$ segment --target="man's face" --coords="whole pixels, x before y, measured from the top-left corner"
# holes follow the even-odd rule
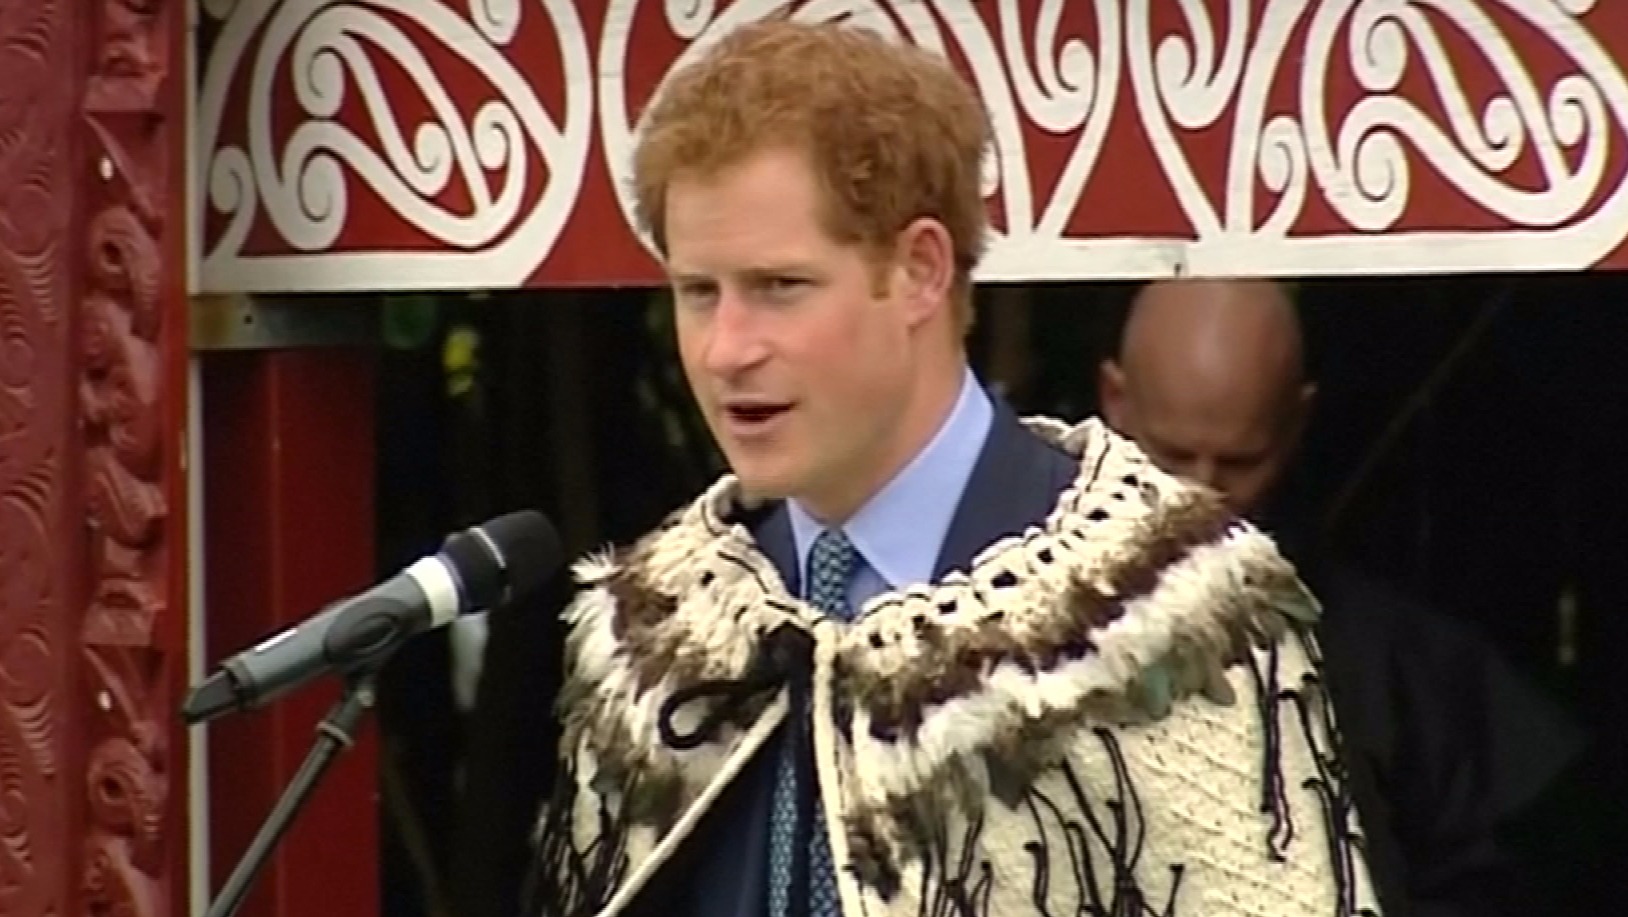
[[[1206,393],[1198,380],[1162,380],[1128,376],[1116,363],[1104,365],[1102,385],[1103,410],[1108,423],[1136,442],[1153,462],[1166,472],[1208,485],[1222,493],[1236,513],[1247,516],[1260,510],[1275,488],[1296,449],[1313,390],[1309,385],[1287,396],[1264,386],[1236,386],[1225,392]]]
[[[878,465],[887,461],[913,375],[907,313],[890,294],[892,273],[880,269],[861,249],[835,242],[821,225],[817,185],[804,159],[788,152],[761,153],[714,177],[674,181],[665,201],[668,268],[673,286],[679,352],[690,387],[715,438],[746,491],[758,497],[799,497],[817,512],[834,515],[852,512],[865,495],[854,490],[872,486]]]

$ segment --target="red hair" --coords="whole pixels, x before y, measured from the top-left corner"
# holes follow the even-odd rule
[[[871,32],[838,24],[809,24],[778,18],[736,28],[696,62],[674,73],[646,115],[644,131],[633,160],[637,220],[664,255],[666,190],[679,175],[710,177],[765,149],[791,149],[805,153],[825,196],[825,228],[837,241],[864,246],[875,254],[890,252],[898,233],[920,217],[943,223],[951,240],[956,266],[954,296],[963,326],[971,324],[971,273],[985,252],[989,219],[981,191],[981,167],[992,133],[980,96],[943,59],[914,46],[891,42]]]

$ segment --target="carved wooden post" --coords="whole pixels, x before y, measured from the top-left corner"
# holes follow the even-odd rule
[[[76,57],[89,67],[83,95],[83,161],[73,175],[84,202],[85,238],[73,273],[85,285],[79,303],[77,416],[91,568],[79,643],[84,667],[73,705],[87,752],[83,787],[87,806],[82,912],[175,915],[186,911],[185,734],[175,714],[186,680],[185,387],[186,383],[185,72],[186,10],[181,0],[105,0],[97,4],[60,6],[93,13],[74,24],[87,31],[88,46]]]
[[[0,822],[0,914],[25,916],[68,913],[181,914],[185,908],[184,734],[175,715],[185,675],[184,383],[185,379],[184,123],[180,53],[185,9],[171,0],[85,4],[0,0],[0,24],[8,42],[0,54],[0,786],[0,792],[23,807]]]

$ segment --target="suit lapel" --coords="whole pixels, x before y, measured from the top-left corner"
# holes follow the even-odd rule
[[[794,596],[801,596],[799,563],[788,510],[784,501],[778,501],[772,509],[768,510],[760,523],[753,529],[755,538],[761,551],[772,561],[789,593]]]
[[[979,552],[1003,537],[1020,534],[1030,526],[1042,523],[1078,472],[1077,462],[1032,434],[1004,401],[992,396],[995,411],[990,431],[947,532],[933,574],[935,582],[952,570],[967,569]]]

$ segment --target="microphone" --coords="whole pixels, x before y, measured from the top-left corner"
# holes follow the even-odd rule
[[[419,633],[445,626],[460,615],[482,611],[530,592],[549,578],[561,564],[564,554],[557,534],[543,514],[529,510],[508,514],[450,536],[436,555],[422,558],[391,578],[362,593],[331,604],[317,614],[228,659],[214,675],[190,692],[181,712],[188,726],[232,712],[260,707],[319,676],[333,672],[346,674],[384,661],[400,644]]]

